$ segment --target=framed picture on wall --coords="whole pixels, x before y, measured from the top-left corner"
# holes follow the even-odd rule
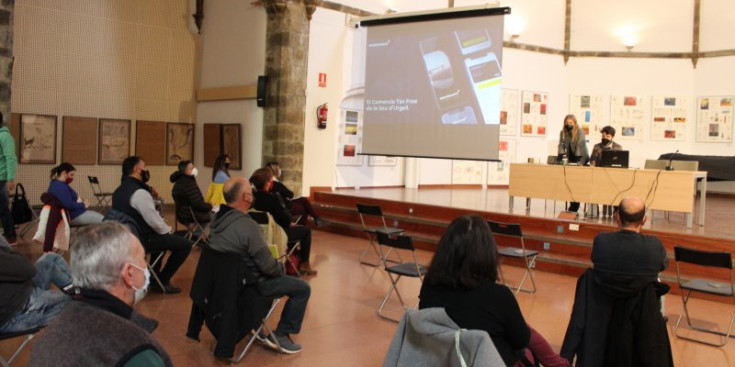
[[[166,165],[177,165],[180,161],[193,160],[194,156],[194,132],[195,125],[188,123],[172,123],[170,122],[166,124]]]
[[[22,114],[20,124],[20,163],[37,164],[56,164],[57,133],[57,116],[28,114]]]
[[[222,146],[222,153],[228,155],[230,159],[230,169],[235,170],[241,170],[241,135],[240,124],[223,124],[221,132]]]
[[[109,119],[99,119],[98,157],[98,164],[103,165],[114,165],[121,164],[130,154],[131,130],[131,120]]]
[[[62,119],[62,154],[61,161],[73,164],[94,165],[96,162],[96,144],[98,123],[96,118],[92,117],[84,117],[64,116]]]

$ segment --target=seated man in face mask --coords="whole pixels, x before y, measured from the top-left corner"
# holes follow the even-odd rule
[[[591,155],[590,160],[590,165],[595,166],[599,165],[601,160],[602,152],[604,150],[621,150],[623,149],[621,145],[613,141],[617,130],[611,126],[605,126],[600,130],[602,137],[601,142],[594,145]]]
[[[211,216],[212,204],[205,202],[202,194],[197,184],[196,179],[198,172],[191,161],[181,161],[178,165],[178,170],[170,175],[170,182],[174,183],[172,190],[172,194],[176,207],[176,219],[183,223],[190,223],[195,219],[201,225],[211,222]],[[194,212],[194,219],[189,208]]]
[[[601,142],[594,145],[590,159],[590,165],[595,166],[599,165],[602,157],[602,151],[607,150],[621,150],[623,149],[621,145],[613,141],[617,130],[609,125],[602,128],[601,131],[602,138]],[[612,218],[615,207],[608,205],[603,205],[603,210],[602,214],[603,218]]]
[[[140,157],[132,156],[123,160],[121,185],[114,191],[112,199],[112,208],[127,215],[135,221],[140,232],[140,240],[146,252],[157,253],[167,251],[171,252],[164,267],[160,270],[161,260],[156,265],[155,271],[163,284],[163,289],[155,281],[151,288],[160,293],[180,293],[181,289],[170,284],[170,280],[189,255],[192,245],[186,238],[170,234],[171,229],[156,210],[154,205],[151,187],[146,184],[150,178],[150,173],[147,169],[145,163]]]
[[[159,323],[140,314],[131,308],[144,297],[151,279],[145,260],[145,252],[137,238],[131,234],[124,225],[113,221],[106,221],[101,224],[91,225],[80,229],[75,235],[71,251],[71,271],[74,285],[79,287],[73,299],[40,336],[33,346],[28,366],[173,366],[165,348],[150,335]]]

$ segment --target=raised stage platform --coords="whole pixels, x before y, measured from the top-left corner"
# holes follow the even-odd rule
[[[540,252],[536,266],[540,270],[577,276],[591,265],[590,256],[592,241],[597,233],[617,230],[615,223],[610,219],[598,218],[584,218],[580,208],[580,217],[575,220],[557,219],[557,215],[564,209],[564,203],[532,198],[527,209],[521,200],[516,200],[515,208],[509,209],[508,189],[452,188],[429,188],[415,189],[393,188],[364,188],[359,190],[347,189],[320,191],[316,189],[312,192],[313,201],[322,216],[330,225],[320,228],[332,232],[364,237],[356,209],[356,203],[378,204],[382,207],[390,226],[404,228],[408,234],[414,237],[417,247],[433,250],[448,223],[459,215],[475,212],[490,220],[512,223],[520,223],[524,232],[526,247]],[[662,275],[662,280],[673,286],[676,281],[676,272],[673,259],[673,246],[678,245],[714,251],[735,251],[735,198],[730,196],[708,195],[705,226],[697,226],[696,214],[693,228],[687,230],[685,213],[669,213],[668,218],[664,211],[649,211],[644,231],[657,236],[662,240],[671,260],[671,266]],[[725,273],[710,273],[713,279],[729,280]],[[702,275],[697,269],[682,267],[683,273]]]

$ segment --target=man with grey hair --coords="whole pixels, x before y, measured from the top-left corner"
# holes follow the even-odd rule
[[[145,260],[143,247],[124,225],[113,221],[106,222],[81,228],[73,237],[71,249],[71,270],[74,284],[78,288],[73,300],[47,328],[32,348],[29,366],[120,366],[124,365],[173,366],[165,349],[150,335],[159,323],[136,312],[132,307],[144,297],[149,283],[150,274]]]
[[[269,347],[276,349],[277,345],[271,338],[277,340],[282,352],[291,354],[300,352],[302,347],[291,340],[290,335],[300,332],[301,327],[311,290],[309,284],[300,279],[286,276],[284,267],[271,254],[260,226],[246,213],[252,205],[253,195],[250,183],[244,177],[233,177],[224,183],[223,192],[227,205],[222,205],[211,226],[209,247],[219,252],[239,254],[255,276],[258,278],[257,287],[259,293],[267,297],[288,297],[277,328],[271,336],[257,335],[258,339]]]

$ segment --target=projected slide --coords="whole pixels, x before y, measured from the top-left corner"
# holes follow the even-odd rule
[[[364,131],[363,153],[374,154],[475,159],[497,159],[502,89],[502,15],[447,19],[368,27],[367,35]]]

